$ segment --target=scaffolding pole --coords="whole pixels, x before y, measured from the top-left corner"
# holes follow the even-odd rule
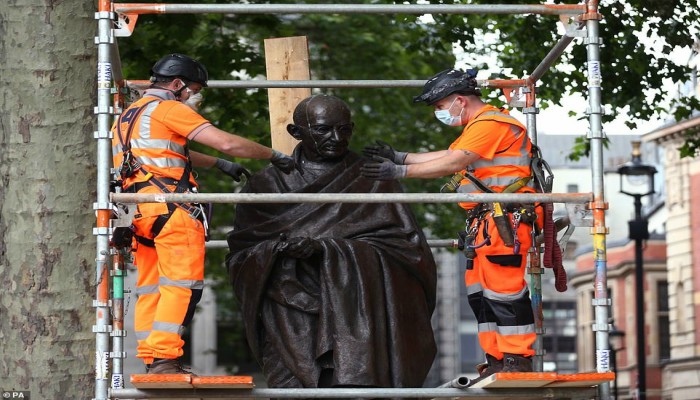
[[[595,321],[592,328],[595,335],[596,355],[596,368],[598,372],[610,372],[610,355],[608,335],[610,330],[609,317],[609,308],[612,300],[608,297],[607,272],[606,241],[608,230],[605,224],[605,211],[608,207],[604,194],[603,159],[604,134],[602,130],[602,124],[600,50],[601,40],[599,36],[599,21],[603,18],[598,12],[598,0],[587,0],[587,13],[580,18],[586,22],[587,28],[587,35],[585,39],[587,58],[589,113],[592,184],[594,200],[588,207],[592,210],[594,225],[591,233],[593,237],[594,279],[594,297],[593,302]],[[610,382],[603,382],[598,387],[600,398],[606,400],[610,398]]]
[[[111,70],[112,60],[111,49],[114,39],[112,32],[112,21],[114,17],[109,0],[101,0],[95,17],[98,25],[98,35],[94,38],[98,50],[97,81],[97,105],[93,111],[97,116],[97,130],[94,135],[97,142],[97,200],[93,207],[96,212],[96,226],[92,232],[96,237],[96,298],[93,302],[96,312],[96,324],[92,327],[96,337],[95,362],[95,400],[107,399],[110,379],[110,334],[112,329],[110,317],[109,282],[109,262],[110,253],[109,240],[111,233],[110,224],[112,205],[109,199],[110,188],[111,140],[110,128],[113,109],[110,105],[112,74]]]
[[[569,15],[578,15],[586,12],[586,7],[580,4],[574,5],[553,4],[539,5],[519,5],[497,4],[491,5],[471,4],[306,4],[175,4],[114,3],[114,10],[119,13],[130,14],[187,14],[208,13],[231,14],[411,14],[415,15],[432,14],[499,14],[503,15],[514,14]]]
[[[589,203],[592,199],[591,193],[446,193],[149,193],[111,193],[111,200],[116,203],[455,203],[464,202],[487,203],[499,202],[504,203],[523,203],[546,202],[569,203]]]
[[[554,5],[396,4],[392,5],[370,4],[174,4],[114,3],[110,0],[98,0],[98,36],[94,39],[98,49],[97,130],[97,202],[93,205],[98,218],[94,233],[97,238],[96,264],[97,294],[93,304],[96,309],[96,325],[92,328],[96,335],[95,399],[106,399],[111,395],[142,398],[176,394],[180,397],[203,397],[200,390],[191,396],[182,391],[155,390],[142,391],[123,388],[121,321],[123,317],[123,257],[112,271],[114,304],[110,299],[109,258],[124,256],[110,251],[109,240],[111,233],[110,221],[114,203],[173,202],[246,203],[342,202],[401,202],[406,203],[429,202],[444,203],[467,202],[557,202],[586,204],[593,212],[594,226],[592,230],[595,265],[595,313],[596,367],[599,372],[609,372],[608,328],[608,309],[605,245],[606,229],[604,215],[606,208],[603,191],[602,138],[600,82],[600,50],[598,0],[586,0],[584,5]],[[338,199],[332,194],[170,194],[153,195],[110,193],[109,184],[111,173],[111,119],[122,103],[125,88],[145,88],[148,81],[127,81],[123,79],[113,23],[123,18],[132,20],[130,30],[134,27],[139,14],[179,14],[204,13],[247,14],[528,14],[554,15],[576,17],[576,25],[568,30],[528,78],[520,80],[486,80],[477,82],[483,88],[502,88],[509,101],[513,89],[522,88],[526,98],[523,109],[532,142],[537,144],[535,84],[577,35],[584,38],[587,47],[589,107],[593,193],[567,194],[516,194],[484,194],[343,194]],[[360,388],[344,394],[336,390],[298,393],[279,392],[274,389],[256,389],[240,396],[233,394],[242,392],[207,390],[206,397],[354,397],[470,397],[478,391],[482,397],[532,398],[518,389],[508,394],[506,388],[495,392],[481,389],[470,389],[470,395],[424,392],[419,389],[394,393],[389,389],[364,393]],[[309,81],[226,80],[208,82],[211,88],[278,88],[301,87],[322,88],[365,87],[370,88],[421,87],[425,80]],[[533,274],[533,310],[541,310],[541,272]],[[539,395],[574,398],[554,389],[538,389]],[[541,329],[538,333],[536,370],[542,370]],[[609,399],[609,382],[598,385],[599,398]],[[431,243],[436,247],[454,247],[453,239]],[[116,83],[114,107],[110,106],[111,81]],[[591,397],[587,389],[570,389],[585,398]],[[111,393],[109,386],[110,359],[114,360]],[[114,313],[114,333],[109,313],[110,308]],[[110,352],[110,335],[114,352]],[[535,324],[542,329],[541,319]],[[539,269],[539,253],[535,265]]]

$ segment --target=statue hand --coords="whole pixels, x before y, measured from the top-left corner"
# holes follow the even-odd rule
[[[279,252],[289,257],[304,259],[312,256],[316,252],[321,249],[320,242],[315,239],[307,237],[295,237],[286,241],[283,245],[278,248]]]
[[[388,159],[399,165],[404,164],[406,158],[408,154],[407,152],[401,152],[394,150],[392,146],[387,143],[380,140],[376,140],[376,145],[369,145],[364,147],[363,152],[364,155],[371,158],[377,156]]]

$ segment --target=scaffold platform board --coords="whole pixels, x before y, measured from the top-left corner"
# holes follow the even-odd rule
[[[582,387],[595,386],[601,383],[613,381],[615,378],[615,372],[609,372],[600,373],[594,372],[589,372],[587,373],[565,374],[558,374],[555,381],[545,386],[546,387]]]
[[[189,389],[196,388],[219,389],[251,389],[255,387],[252,376],[200,376],[189,374],[134,374],[129,378],[132,385],[139,389]]]
[[[564,387],[588,387],[597,385],[601,383],[614,380],[615,375],[613,372],[599,373],[594,372],[570,374],[544,373],[533,372],[531,373],[504,373],[500,372],[492,375],[470,386],[469,388],[513,388]]]
[[[524,372],[513,373],[509,372],[500,372],[489,376],[470,386],[470,388],[521,388],[542,387],[555,381],[557,376],[557,373],[531,372],[524,373]]]

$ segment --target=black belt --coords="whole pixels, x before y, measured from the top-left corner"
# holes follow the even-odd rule
[[[137,193],[142,189],[151,186],[155,186],[149,180],[144,182],[137,182],[129,186],[125,191]],[[179,182],[178,180],[171,178],[167,177],[157,178],[160,182],[166,185],[172,185],[176,186]]]

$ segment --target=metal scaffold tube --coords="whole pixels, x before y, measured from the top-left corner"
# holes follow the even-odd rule
[[[177,203],[304,203],[382,203],[387,202],[410,203],[448,203],[471,202],[487,203],[500,202],[504,203],[535,202],[582,203],[589,203],[592,199],[591,193],[520,193],[516,194],[504,193],[371,193],[205,193],[162,193],[146,194],[124,193],[112,193],[111,200],[118,203],[162,203],[166,202]]]
[[[582,13],[586,9],[581,5],[519,5],[497,4],[492,5],[470,4],[308,4],[210,4],[206,5],[198,4],[147,4],[141,3],[125,4],[114,4],[115,11],[126,13],[143,14],[179,14],[202,13],[251,14],[396,14],[531,14],[558,15],[569,15]]]
[[[111,63],[112,59],[110,49],[113,42],[112,27],[113,14],[110,1],[99,1],[99,11],[95,16],[98,26],[98,34],[95,40],[98,48],[97,93],[97,105],[94,110],[97,117],[97,130],[94,135],[97,142],[97,201],[93,207],[96,211],[97,217],[95,232],[96,238],[96,298],[94,304],[96,311],[96,323],[92,330],[96,336],[95,363],[95,400],[107,399],[110,379],[110,336],[112,329],[110,315],[110,306],[109,291],[110,283],[109,274],[110,270],[109,266],[110,248],[109,248],[111,205],[109,198],[109,191],[111,155],[110,129],[112,110],[110,103],[112,78],[111,69]]]
[[[412,88],[420,88],[425,84],[426,80],[276,80],[252,79],[250,80],[214,80],[208,81],[208,87],[213,88],[233,88],[246,89],[253,88],[257,89],[272,88]],[[499,80],[477,80],[477,84],[481,87],[488,88],[518,88],[527,85],[525,80]],[[127,85],[135,89],[142,90],[146,89],[151,83],[145,80],[128,80]]]
[[[599,21],[601,17],[598,11],[598,0],[588,0],[587,5],[587,12],[584,17],[587,27],[586,47],[587,55],[588,88],[591,160],[592,186],[594,199],[590,206],[592,210],[594,225],[592,232],[593,237],[594,257],[594,297],[593,301],[595,320],[593,327],[595,335],[596,357],[596,368],[598,372],[610,372],[610,354],[608,337],[609,327],[609,317],[608,308],[611,302],[608,296],[607,273],[605,211],[607,207],[604,194],[603,159],[603,141],[605,137],[602,130],[602,116],[600,50],[601,40],[599,36]],[[598,387],[600,399],[606,400],[610,399],[610,382],[603,382]]]
[[[433,248],[457,248],[458,243],[457,239],[428,239],[427,241],[429,246]],[[228,245],[226,240],[211,240],[206,243],[206,248],[211,249],[219,249],[223,248],[227,249]]]

